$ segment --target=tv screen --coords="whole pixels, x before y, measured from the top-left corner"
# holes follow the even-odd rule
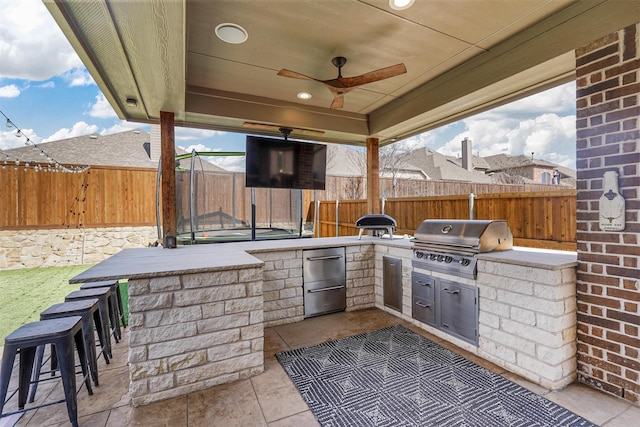
[[[251,136],[246,136],[246,187],[302,189],[309,189],[324,190],[326,173],[326,145]]]

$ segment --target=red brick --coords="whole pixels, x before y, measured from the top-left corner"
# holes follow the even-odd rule
[[[629,244],[621,245],[607,244],[605,248],[606,254],[633,255],[640,256],[640,247],[628,245]]]
[[[589,361],[592,366],[597,369],[601,369],[605,371],[614,373],[615,374],[620,375],[622,370],[621,367],[607,362],[603,360],[595,358],[588,356],[582,356],[581,359],[585,362]]]
[[[605,100],[609,101],[624,97],[625,96],[633,94],[637,94],[640,90],[640,83],[636,83],[620,87],[616,87],[615,89],[607,90],[605,92]]]
[[[633,291],[617,288],[607,288],[607,295],[612,297],[622,299],[628,301],[633,301],[640,302],[640,291]]]
[[[638,103],[637,98],[636,96],[628,96],[630,97],[623,98],[623,108],[624,108],[639,104]]]
[[[606,35],[586,45],[575,50],[575,54],[576,58],[582,58],[592,52],[602,48],[602,47],[614,44],[617,46],[617,43],[619,39],[619,33],[615,32]]]
[[[636,57],[637,53],[636,39],[637,31],[636,24],[626,27],[623,31],[623,36],[622,40],[623,50],[622,48],[623,54],[622,58],[625,62]],[[635,68],[640,68],[639,66]]]
[[[638,349],[626,346],[625,347],[625,353],[624,351],[625,356],[636,359],[638,359],[639,354],[639,350]]]
[[[633,280],[623,279],[622,285],[623,283],[623,288],[626,289],[634,291],[639,291],[638,285],[636,281]]]
[[[631,119],[623,121],[622,126],[624,131],[632,130],[637,128],[637,119],[635,118],[633,119]]]
[[[622,390],[627,391],[625,390],[630,390],[637,393],[640,392],[640,384],[631,382],[621,377],[620,374],[608,374],[606,378],[608,383],[619,386]]]
[[[601,72],[596,72],[591,75],[589,79],[590,84],[598,83],[598,82],[602,81],[603,77],[603,73]],[[588,86],[586,84],[584,86],[580,86],[580,87],[584,87]]]
[[[639,328],[635,326],[631,325],[624,325],[624,330],[625,334],[633,336],[638,336]]]
[[[611,330],[620,331],[620,323],[616,321],[611,320],[604,317],[590,316],[582,313],[578,313],[577,318],[578,322],[583,323],[588,325],[592,325],[591,333],[597,337],[603,337],[603,332],[599,327],[605,328]],[[591,344],[594,344],[585,337],[584,342]],[[614,351],[620,351],[617,347]]]
[[[640,279],[640,270],[632,268],[615,267],[610,265],[606,267],[606,274],[609,275],[622,277],[626,277]]]
[[[629,118],[636,118],[640,113],[640,107],[635,106],[630,108],[620,109],[612,112],[606,113],[605,117],[607,122],[618,121]]]
[[[580,75],[585,75],[589,71],[585,72],[588,68],[587,64],[592,65],[597,64],[601,64],[603,59],[611,58],[612,56],[616,57],[614,63],[618,62],[617,56],[618,48],[618,44],[611,44],[600,49],[594,51],[589,54],[576,58],[576,72]],[[606,66],[599,65],[596,69],[606,68]]]
[[[640,376],[638,373],[631,370],[626,370],[625,373],[625,378],[631,381],[640,382],[639,380]]]
[[[578,119],[582,118],[586,118],[608,112],[618,110],[620,107],[620,100],[614,100],[609,102],[599,105],[588,108],[582,108],[577,110],[577,117]]]
[[[638,348],[640,348],[640,338],[620,334],[613,331],[607,331],[606,336],[608,340],[614,342],[619,343]]]
[[[623,260],[623,265],[624,267],[637,268],[638,266],[638,261],[636,258],[624,257]]]
[[[625,85],[633,83],[637,81],[636,73],[635,72],[631,72],[633,73],[630,73],[623,75],[622,84]]]
[[[634,60],[632,61],[625,62],[618,66],[610,68],[605,71],[605,77],[610,78],[622,75],[626,75],[630,72],[635,72],[640,66],[640,60]]]

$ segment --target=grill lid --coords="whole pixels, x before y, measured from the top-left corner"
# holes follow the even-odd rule
[[[513,236],[505,220],[460,220],[436,219],[434,220],[425,220],[419,225],[414,234],[414,243],[419,246],[428,246],[455,249],[470,250],[478,253],[512,249],[513,243]]]
[[[388,215],[384,214],[368,214],[359,218],[356,222],[356,227],[373,228],[377,228],[396,227],[396,223],[395,219]]]

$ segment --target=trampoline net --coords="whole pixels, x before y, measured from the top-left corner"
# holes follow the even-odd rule
[[[176,167],[177,226],[178,240],[181,244],[252,240],[251,189],[245,187],[245,176],[243,172],[223,172],[213,170],[206,160],[196,154],[193,161],[189,158],[178,161]],[[312,223],[306,223],[302,220],[304,212],[302,190],[255,188],[255,206],[256,212],[255,239],[271,239],[303,237],[312,236]]]

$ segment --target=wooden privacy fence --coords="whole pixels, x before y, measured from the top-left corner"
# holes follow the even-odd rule
[[[69,173],[46,171],[37,172],[29,168],[14,168],[9,166],[0,170],[0,229],[30,229],[135,226],[155,226],[155,199],[156,171],[152,169],[103,167],[94,166],[82,173]]]
[[[474,195],[473,200],[473,219],[506,220],[514,236],[514,245],[576,251],[576,190],[561,190],[551,192],[518,192]],[[470,196],[466,195],[388,199],[384,201],[384,212],[397,220],[397,234],[412,234],[421,222],[426,219],[469,219],[471,210]],[[317,224],[316,236],[320,237],[356,235],[359,230],[354,226],[357,219],[366,213],[366,200],[348,200],[346,201],[320,201],[319,206],[319,216]]]

